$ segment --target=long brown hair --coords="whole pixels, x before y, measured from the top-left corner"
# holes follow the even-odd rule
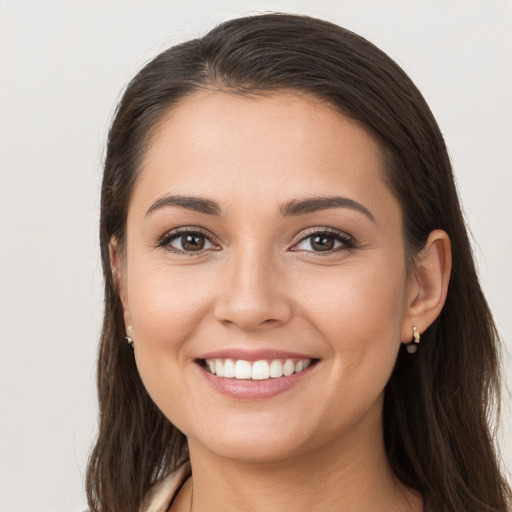
[[[138,512],[151,485],[187,457],[186,438],[156,408],[139,378],[132,350],[126,342],[122,310],[109,260],[109,243],[113,237],[123,244],[128,205],[148,139],[161,118],[182,98],[202,88],[253,94],[294,89],[319,97],[366,128],[379,142],[386,156],[385,176],[402,207],[404,236],[410,257],[424,245],[431,230],[442,229],[450,235],[453,251],[453,269],[446,303],[438,320],[423,334],[419,352],[411,356],[401,351],[385,393],[383,416],[385,445],[391,468],[404,484],[421,492],[433,509],[443,511],[505,511],[511,494],[499,468],[489,421],[499,398],[498,338],[492,316],[480,287],[444,141],[432,113],[417,88],[395,62],[368,41],[333,24],[308,17],[284,14],[269,14],[230,20],[213,29],[205,36],[168,49],[147,64],[129,84],[118,107],[109,134],[102,189],[100,238],[105,285],[105,313],[99,353],[98,376],[100,417],[98,438],[90,459],[87,475],[87,494],[92,512]]]

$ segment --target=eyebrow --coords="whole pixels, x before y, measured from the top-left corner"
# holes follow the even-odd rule
[[[312,213],[317,211],[335,208],[346,208],[358,211],[366,216],[375,223],[375,218],[367,208],[360,203],[352,199],[340,196],[330,196],[328,197],[315,197],[302,200],[293,200],[281,206],[280,210],[283,216],[292,216]]]
[[[337,208],[348,208],[362,213],[375,223],[375,218],[367,208],[360,203],[352,199],[340,196],[330,196],[326,197],[316,197],[299,200],[293,200],[281,205],[280,210],[281,215],[288,217],[302,215],[312,213],[323,210]],[[158,209],[170,206],[179,207],[210,215],[217,216],[221,216],[221,209],[217,202],[208,199],[192,196],[170,195],[165,195],[156,200],[146,212],[146,217]]]
[[[165,195],[155,201],[147,211],[146,216],[161,208],[169,206],[176,206],[211,215],[219,216],[221,212],[219,205],[214,201],[198,197],[174,195]]]

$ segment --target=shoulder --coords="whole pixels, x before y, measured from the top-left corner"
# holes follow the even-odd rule
[[[172,501],[186,480],[187,480],[191,473],[190,465],[188,462],[183,464],[160,480],[153,485],[149,492],[142,512],[167,512]]]

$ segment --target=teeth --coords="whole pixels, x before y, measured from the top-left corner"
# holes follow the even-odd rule
[[[311,359],[291,360],[293,359],[281,360],[278,359],[270,361],[264,360],[259,360],[252,363],[244,360],[220,359],[207,359],[206,366],[212,374],[215,374],[220,377],[229,378],[233,378],[241,380],[266,380],[273,378],[287,377],[295,373],[299,373],[309,367],[311,363]]]
[[[223,375],[226,378],[231,378],[235,377],[235,364],[232,359],[228,359],[224,362]]]
[[[221,360],[216,360],[215,363],[215,372],[217,376],[222,377],[224,376],[224,366]]]
[[[238,360],[235,365],[235,373],[234,377],[237,379],[251,379],[252,373],[252,368],[250,362],[242,360]],[[222,364],[222,360],[216,360],[216,368],[217,366],[217,361],[220,361],[220,364]]]
[[[270,377],[275,378],[277,378],[282,377],[283,373],[283,366],[280,360],[273,360],[270,365],[269,369]]]
[[[270,370],[269,365],[266,360],[261,360],[253,363],[252,368],[252,380],[267,380],[270,376]]]
[[[283,372],[284,376],[289,376],[293,374],[295,370],[295,365],[292,360],[287,360],[283,366]]]

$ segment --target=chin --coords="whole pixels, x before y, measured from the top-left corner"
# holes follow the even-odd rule
[[[229,439],[218,439],[218,442],[210,446],[202,444],[202,448],[207,450],[217,457],[241,463],[254,464],[258,464],[277,463],[294,457],[300,455],[301,451],[300,447],[295,446],[281,439],[253,439],[248,440],[237,436],[237,440]],[[194,448],[190,446],[192,454]]]
[[[192,433],[187,436],[192,454],[195,448],[201,451],[206,450],[218,457],[249,463],[262,463],[277,462],[299,455],[307,450],[309,435],[300,424],[299,428],[283,427],[276,418],[269,418],[268,422],[264,423],[260,422],[249,425],[243,425],[240,421],[225,425],[207,428],[205,432]]]

